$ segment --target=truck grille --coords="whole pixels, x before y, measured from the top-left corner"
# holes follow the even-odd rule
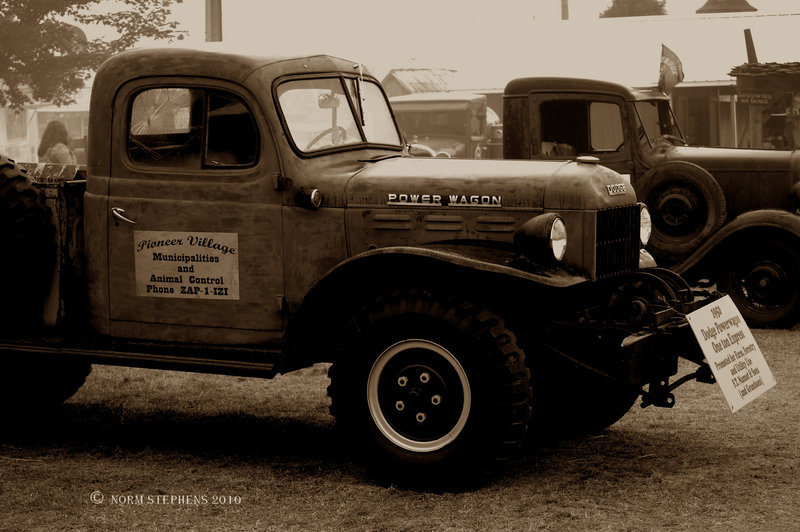
[[[597,214],[596,237],[596,257],[595,272],[598,279],[607,278],[637,270],[639,262],[639,243],[640,209],[638,205],[618,207],[599,210]]]

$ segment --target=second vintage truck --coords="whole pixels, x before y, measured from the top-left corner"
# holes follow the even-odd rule
[[[619,172],[636,189],[637,197],[649,207],[653,223],[653,234],[647,248],[661,265],[678,272],[693,284],[702,281],[715,283],[720,291],[728,293],[751,326],[792,326],[799,320],[800,307],[800,151],[687,146],[673,114],[668,96],[656,90],[633,89],[614,82],[579,78],[527,77],[510,80],[504,91],[503,150],[505,159],[567,160],[582,156],[598,157],[600,163]]]

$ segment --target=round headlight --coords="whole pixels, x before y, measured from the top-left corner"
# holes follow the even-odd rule
[[[535,216],[521,225],[514,234],[514,243],[525,256],[534,261],[561,261],[565,255],[567,244],[567,233],[565,222],[557,213],[551,212]]]
[[[639,203],[640,209],[640,241],[642,246],[646,246],[650,238],[652,230],[652,220],[648,209],[644,203]]]
[[[554,219],[550,231],[550,247],[553,253],[554,258],[558,261],[562,260],[565,254],[567,246],[567,233],[564,221],[560,217]]]

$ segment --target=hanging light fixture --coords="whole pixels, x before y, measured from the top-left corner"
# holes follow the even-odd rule
[[[705,4],[695,12],[699,14],[716,13],[743,12],[750,12],[757,11],[757,8],[752,6],[745,0],[707,0]]]

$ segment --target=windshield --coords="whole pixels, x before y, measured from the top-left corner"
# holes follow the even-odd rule
[[[649,100],[635,102],[639,126],[638,130],[639,140],[643,147],[654,149],[660,144],[666,142],[673,145],[678,144],[686,144],[667,100]]]
[[[279,86],[277,92],[280,109],[286,121],[289,135],[299,150],[310,152],[345,146],[353,146],[366,143],[399,146],[401,142],[387,102],[379,86],[371,81],[350,78],[332,77],[286,81]]]

